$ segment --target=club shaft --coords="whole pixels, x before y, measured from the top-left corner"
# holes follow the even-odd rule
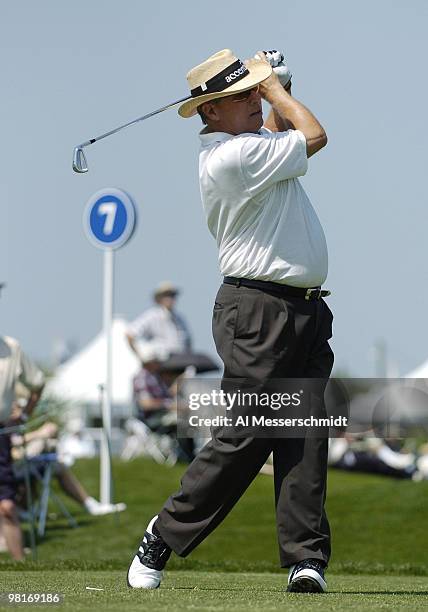
[[[136,123],[144,120],[164,111],[174,106],[191,98],[193,96],[188,96],[186,97],[164,106],[147,114],[140,117],[120,126],[101,135],[91,139],[79,145],[80,148],[88,146],[100,140],[116,133],[119,131]]]

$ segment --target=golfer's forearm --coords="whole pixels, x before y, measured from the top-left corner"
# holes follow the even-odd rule
[[[294,125],[287,119],[281,116],[277,110],[272,107],[268,116],[263,126],[273,132],[281,132],[286,131],[290,129],[296,129]]]
[[[265,99],[271,104],[273,111],[277,113],[284,122],[285,125],[290,124],[296,129],[300,130],[305,135],[307,146],[307,156],[309,157],[315,153],[327,144],[327,137],[323,128],[311,111],[281,88],[272,88],[272,90],[266,92]]]
[[[271,108],[268,116],[263,126],[267,128],[273,132],[279,132],[286,131],[290,129],[295,129],[295,126],[289,120],[284,118],[273,108]],[[284,89],[291,95],[291,81]]]

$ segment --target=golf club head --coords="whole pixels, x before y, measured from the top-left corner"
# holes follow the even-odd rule
[[[82,147],[75,147],[73,155],[73,162],[72,166],[74,171],[78,173],[86,173],[88,170],[87,161],[84,153]]]

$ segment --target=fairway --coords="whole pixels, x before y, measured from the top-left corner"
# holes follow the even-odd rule
[[[333,533],[333,554],[330,564],[330,572],[337,574],[366,574],[427,575],[426,556],[426,501],[428,494],[428,482],[417,483],[378,476],[329,471],[327,507]],[[114,461],[116,489],[115,500],[126,502],[129,508],[119,516],[91,517],[70,499],[60,495],[79,523],[78,529],[70,529],[62,516],[50,517],[45,538],[38,543],[38,563],[33,565],[28,558],[26,570],[44,570],[57,569],[116,570],[126,567],[148,521],[159,509],[170,493],[178,488],[185,466],[177,465],[172,468],[141,458],[128,463]],[[258,476],[224,522],[185,560],[173,556],[169,565],[170,569],[245,572],[279,572],[274,512],[273,479],[268,476]],[[81,460],[73,467],[73,471],[91,492],[98,491],[98,460]],[[16,569],[7,554],[0,554],[0,570]],[[51,504],[51,510],[58,515],[58,509]]]
[[[428,482],[417,483],[361,474],[349,474],[332,470],[329,475],[327,505],[333,536],[333,552],[329,572],[336,574],[366,574],[427,575],[426,557],[426,501],[428,494]],[[177,465],[172,468],[141,458],[128,463],[114,461],[116,489],[115,500],[128,503],[127,511],[117,516],[91,517],[67,498],[61,496],[80,524],[77,529],[70,529],[63,517],[49,520],[45,539],[39,543],[37,567],[28,562],[27,569],[54,569],[119,570],[126,567],[148,521],[159,509],[170,493],[178,488],[185,466]],[[224,522],[185,560],[173,555],[168,569],[244,572],[279,572],[274,510],[273,479],[268,476],[258,476]],[[98,489],[98,460],[81,460],[72,469],[91,493]],[[14,569],[7,555],[0,555],[0,569]]]
[[[428,577],[411,577],[356,575],[328,575],[330,593],[326,594],[290,594],[285,592],[286,574],[258,573],[233,573],[172,571],[168,572],[162,587],[154,591],[138,591],[127,589],[124,572],[113,571],[48,572],[3,572],[2,577],[2,590],[15,590],[19,592],[59,592],[64,594],[64,601],[59,610],[112,610],[140,611],[146,609],[155,610],[196,610],[200,611],[223,610],[234,612],[253,610],[278,610],[282,605],[288,610],[370,610],[384,608],[396,610],[420,610],[428,608]],[[37,606],[36,609],[58,609],[57,606]],[[105,589],[102,591],[87,591],[86,586]]]
[[[415,610],[428,608],[428,581],[426,561],[426,501],[428,482],[416,483],[360,474],[330,472],[328,506],[333,532],[333,556],[327,576],[329,594],[322,595],[285,593],[287,572],[279,569],[275,529],[272,478],[265,476],[257,477],[247,492],[220,527],[186,559],[172,556],[162,587],[152,592],[129,590],[126,585],[126,570],[147,521],[158,509],[170,492],[176,489],[184,468],[159,466],[144,458],[125,464],[115,460],[114,467],[117,487],[116,500],[127,502],[128,510],[118,516],[90,517],[76,505],[62,497],[79,522],[78,529],[70,529],[62,517],[50,518],[45,539],[38,544],[38,563],[27,559],[24,565],[13,563],[6,554],[0,555],[0,591],[65,593],[65,600],[59,609],[88,610],[196,610],[279,610],[283,605],[286,610],[347,610],[400,609]],[[98,483],[98,460],[85,460],[77,463],[73,470],[91,491],[95,491]],[[86,591],[86,586],[105,589],[101,591]],[[36,606],[40,610],[57,608]]]

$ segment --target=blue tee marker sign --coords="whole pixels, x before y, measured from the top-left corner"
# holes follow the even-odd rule
[[[112,356],[113,350],[112,341],[114,283],[114,251],[124,245],[132,235],[136,224],[136,208],[131,196],[121,189],[115,188],[105,188],[95,193],[88,201],[85,208],[83,221],[86,234],[91,243],[103,250],[104,269],[103,276],[103,331],[106,342],[105,361],[105,375],[103,383],[102,408],[103,436],[101,440],[100,457],[100,495],[101,503],[108,504],[112,503],[111,474],[111,462],[110,449],[113,394],[112,379],[113,373]]]
[[[95,193],[87,202],[84,215],[84,223],[85,231],[90,241],[96,246],[103,249],[117,249],[124,245],[132,235],[136,224],[136,210],[134,202],[130,195],[121,189],[115,188],[105,188]]]

